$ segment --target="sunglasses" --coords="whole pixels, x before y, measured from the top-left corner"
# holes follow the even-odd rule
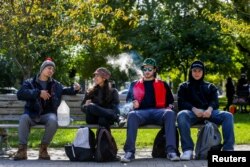
[[[153,70],[153,68],[151,67],[147,67],[149,68],[145,67],[141,70],[145,72],[147,71],[152,72]]]

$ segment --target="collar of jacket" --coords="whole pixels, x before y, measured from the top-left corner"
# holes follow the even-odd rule
[[[40,74],[37,74],[35,80],[38,84],[39,81],[39,78]],[[50,76],[48,79],[48,82],[52,82],[52,78]]]

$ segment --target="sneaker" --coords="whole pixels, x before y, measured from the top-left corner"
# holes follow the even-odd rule
[[[192,158],[193,160],[193,151],[191,150],[186,150],[188,151],[183,151],[185,152],[181,155],[180,160],[187,161],[191,160]]]
[[[127,163],[134,159],[135,159],[135,157],[133,153],[131,152],[126,152],[124,156],[121,160],[121,162]]]
[[[172,161],[179,161],[180,159],[180,157],[175,153],[168,153],[167,155],[167,159],[171,160]]]
[[[120,120],[118,124],[119,127],[124,127],[126,125],[127,121],[127,119],[122,117],[120,117]]]

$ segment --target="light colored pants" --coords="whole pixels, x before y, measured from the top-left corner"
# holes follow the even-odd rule
[[[19,124],[18,132],[19,138],[19,144],[22,144],[27,145],[29,133],[30,133],[30,129],[31,127],[39,124],[41,125],[45,125],[45,130],[44,135],[41,142],[43,144],[50,144],[54,135],[56,132],[58,127],[57,118],[56,114],[52,113],[47,113],[49,114],[41,115],[40,120],[39,122],[36,122],[30,118],[28,114],[24,114],[20,117]]]

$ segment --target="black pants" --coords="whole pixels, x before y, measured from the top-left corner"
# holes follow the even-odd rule
[[[233,97],[227,97],[227,104],[224,110],[230,111],[229,110],[229,108],[233,101]]]
[[[101,126],[103,126],[108,129],[110,128],[110,125],[113,125],[115,120],[116,120],[117,115],[116,117],[115,111],[114,111],[111,109],[104,108],[92,103],[91,104],[84,106],[83,112],[84,111],[86,115],[86,122],[89,124],[97,124]]]

